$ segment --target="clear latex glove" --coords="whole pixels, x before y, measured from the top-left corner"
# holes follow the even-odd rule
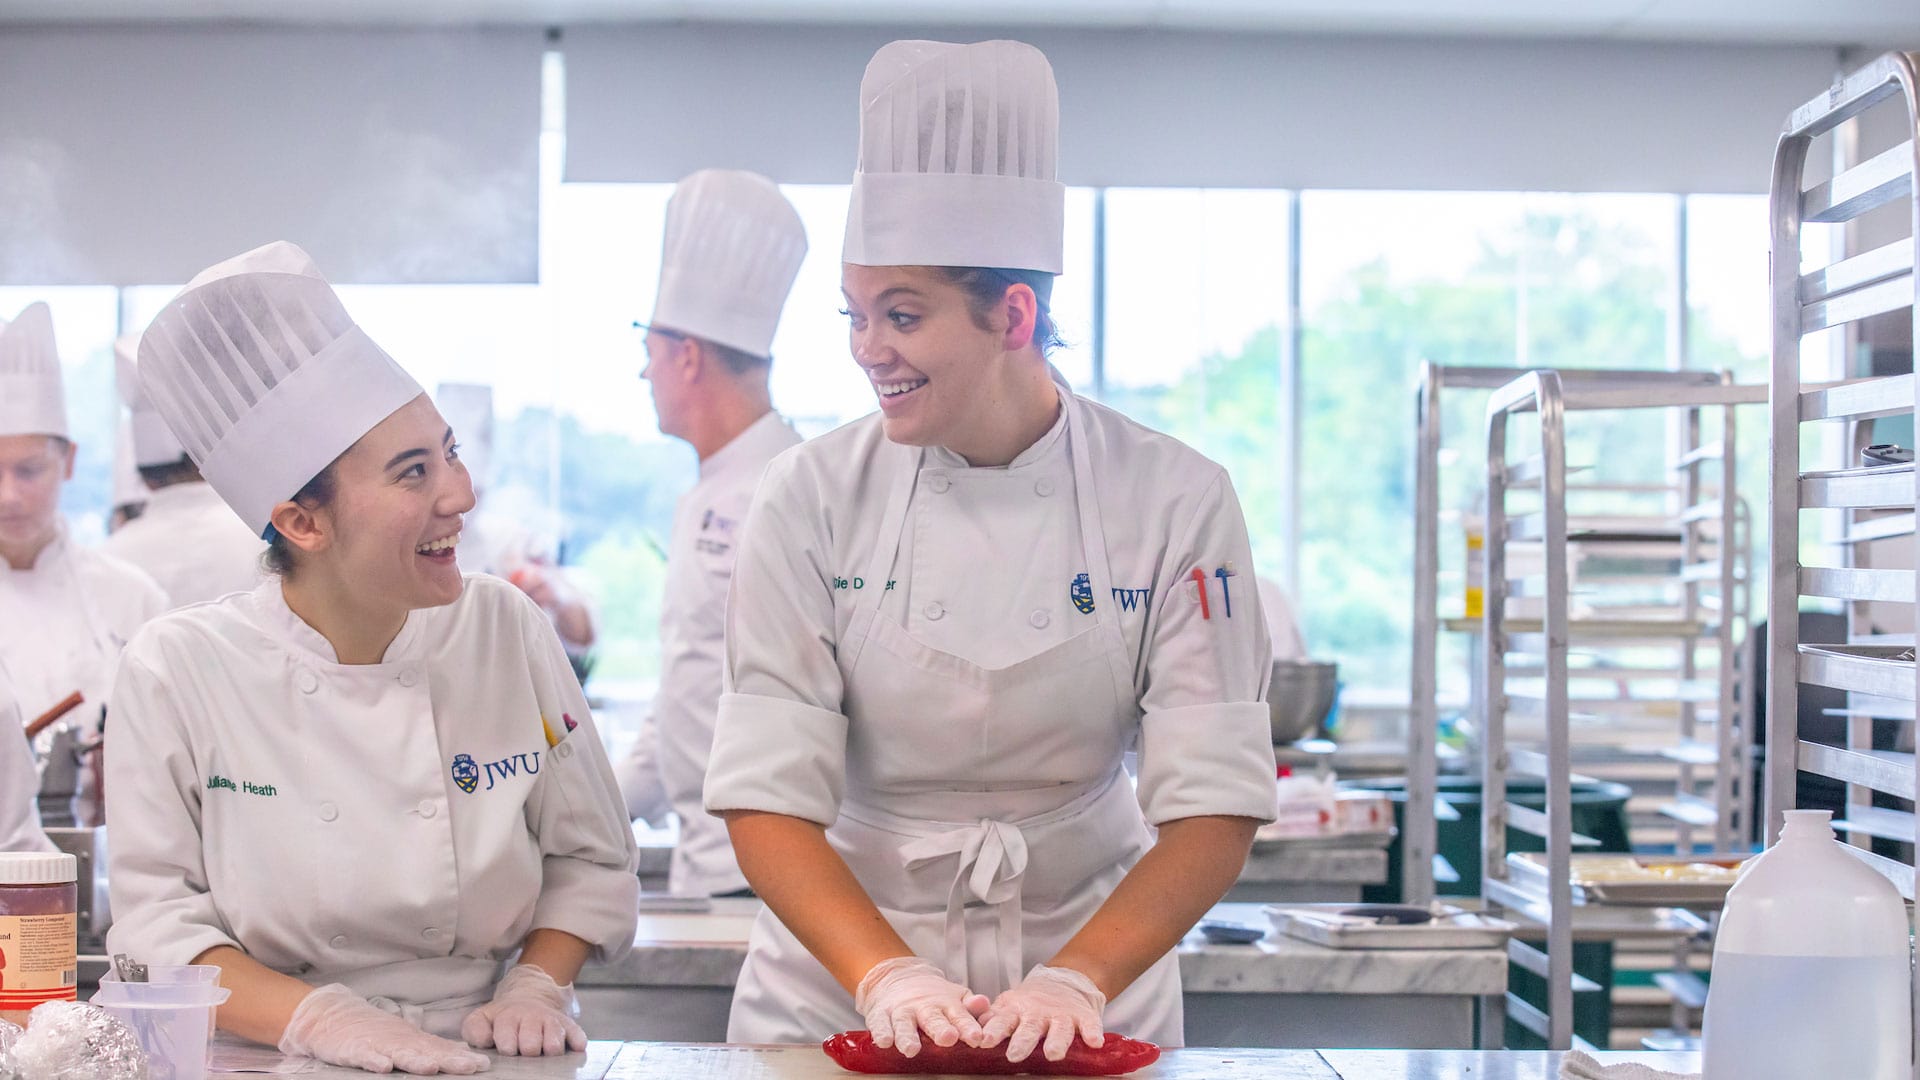
[[[308,994],[297,1007],[277,1047],[283,1054],[308,1056],[324,1062],[379,1073],[398,1071],[420,1075],[446,1074],[468,1075],[487,1071],[490,1060],[459,1043],[431,1035],[398,1016],[381,1011],[341,984],[328,984]]]
[[[964,1040],[970,1046],[982,1046],[982,1030],[976,1016],[986,1007],[986,998],[948,979],[939,967],[926,960],[912,956],[890,958],[875,965],[861,980],[855,993],[855,1008],[863,1015],[876,1047],[896,1047],[904,1056],[913,1057],[921,1050],[921,1031],[938,1046],[947,1047]]]
[[[462,1023],[461,1034],[470,1046],[494,1049],[503,1055],[550,1056],[587,1049],[588,1041],[583,1029],[574,1021],[575,1001],[571,986],[559,986],[548,973],[533,964],[519,964],[512,968],[498,983],[490,1003],[473,1010]]]
[[[1063,1060],[1076,1034],[1090,1047],[1099,1048],[1105,1040],[1102,1019],[1106,998],[1087,976],[1073,969],[1036,965],[1020,984],[998,995],[984,1017],[985,1046],[997,1046],[1002,1039],[1009,1039],[1008,1060],[1022,1062],[1040,1044],[1048,1061]]]

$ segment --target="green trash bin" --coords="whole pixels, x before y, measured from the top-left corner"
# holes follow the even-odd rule
[[[1459,875],[1458,883],[1435,883],[1438,895],[1478,897],[1482,892],[1481,781],[1477,778],[1443,777],[1437,783],[1438,796],[1458,813],[1459,821],[1436,821],[1436,849]],[[1574,783],[1571,793],[1571,828],[1598,841],[1599,847],[1585,850],[1622,853],[1631,851],[1626,806],[1631,793],[1623,783],[1597,782]],[[1576,1034],[1597,1046],[1607,1047],[1611,1029],[1612,947],[1610,943],[1585,943],[1574,946],[1574,971],[1602,987],[1600,991],[1575,995],[1574,1026]],[[1363,889],[1363,898],[1370,902],[1399,902],[1402,898],[1402,846],[1398,833],[1389,849],[1389,875],[1386,884]],[[1342,782],[1342,788],[1383,792],[1393,801],[1396,828],[1403,829],[1407,788],[1403,777]],[[1545,1008],[1545,982],[1540,977],[1510,964],[1509,988],[1535,1007]],[[1538,780],[1517,779],[1509,782],[1509,798],[1520,805],[1543,810],[1545,786]],[[1505,1045],[1514,1049],[1542,1048],[1544,1043],[1509,1019]],[[1508,851],[1544,851],[1541,839],[1508,827]]]

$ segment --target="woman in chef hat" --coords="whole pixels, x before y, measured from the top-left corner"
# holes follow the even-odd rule
[[[1106,1027],[1173,1046],[1183,1041],[1175,943],[1237,878],[1257,824],[1273,815],[1273,761],[1264,695],[1271,660],[1243,518],[1225,471],[1180,443],[1073,394],[1049,367],[1047,297],[1062,260],[1063,187],[1055,180],[1057,94],[1045,56],[1025,44],[897,41],[874,55],[861,86],[861,143],[844,252],[843,285],[854,359],[869,377],[881,411],[775,458],[759,488],[738,556],[728,615],[726,679],[706,789],[707,809],[726,816],[743,871],[768,907],[755,926],[728,1029],[735,1042],[796,1042],[859,1026],[911,1055],[929,1038],[1061,1058],[1076,1035],[1097,1046]],[[1121,765],[1127,750],[1139,751],[1138,798]]]
[[[305,252],[277,242],[206,270],[169,304],[141,339],[138,368],[142,386],[201,472],[250,529],[269,540],[268,562],[280,572],[256,589],[156,619],[127,648],[112,700],[114,735],[107,788],[114,818],[111,950],[150,964],[217,964],[233,998],[218,1011],[222,1028],[292,1053],[376,1071],[476,1073],[488,1062],[468,1046],[535,1056],[585,1048],[569,986],[585,960],[623,953],[635,932],[637,858],[620,797],[576,680],[544,614],[507,582],[459,572],[455,546],[474,495],[451,431],[420,387],[355,324]]]

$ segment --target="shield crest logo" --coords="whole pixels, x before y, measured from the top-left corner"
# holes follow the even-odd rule
[[[451,767],[451,774],[454,781],[461,790],[470,794],[475,792],[480,778],[480,770],[469,754],[457,754]]]
[[[1070,587],[1070,597],[1075,608],[1082,614],[1092,614],[1096,608],[1088,573],[1079,573],[1073,580]]]

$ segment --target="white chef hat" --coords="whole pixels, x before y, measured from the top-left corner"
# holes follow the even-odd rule
[[[1021,42],[998,40],[965,45],[905,39],[883,46],[868,63],[861,85],[860,152],[851,195],[843,260],[862,266],[927,265],[1030,270],[1059,275],[1063,268],[1064,187],[1056,179],[1058,96],[1050,64],[1039,50]]]
[[[61,369],[56,347],[51,311],[45,302],[35,302],[21,311],[11,323],[0,318],[0,435],[48,435],[69,437]]]
[[[442,382],[437,387],[434,396],[437,408],[454,433],[460,449],[460,454],[476,487],[484,487],[488,479],[494,442],[493,388],[486,384],[455,382]]]
[[[131,421],[123,416],[115,428],[112,481],[112,507],[144,505],[150,497],[150,492],[139,474],[136,462]]]
[[[273,506],[290,498],[377,424],[424,391],[355,324],[305,251],[280,240],[204,270],[156,317],[139,342],[138,373],[144,391],[210,484],[257,534],[266,535]]]
[[[130,334],[117,339],[114,346],[116,361],[116,389],[130,416],[125,435],[130,443],[131,460],[138,467],[174,464],[185,454],[185,450],[140,385],[137,368],[137,358],[140,335]]]
[[[757,356],[769,356],[780,314],[807,251],[805,230],[797,212],[770,179],[747,171],[710,169],[693,173],[679,181],[667,206],[659,284],[650,325],[698,337]]]

